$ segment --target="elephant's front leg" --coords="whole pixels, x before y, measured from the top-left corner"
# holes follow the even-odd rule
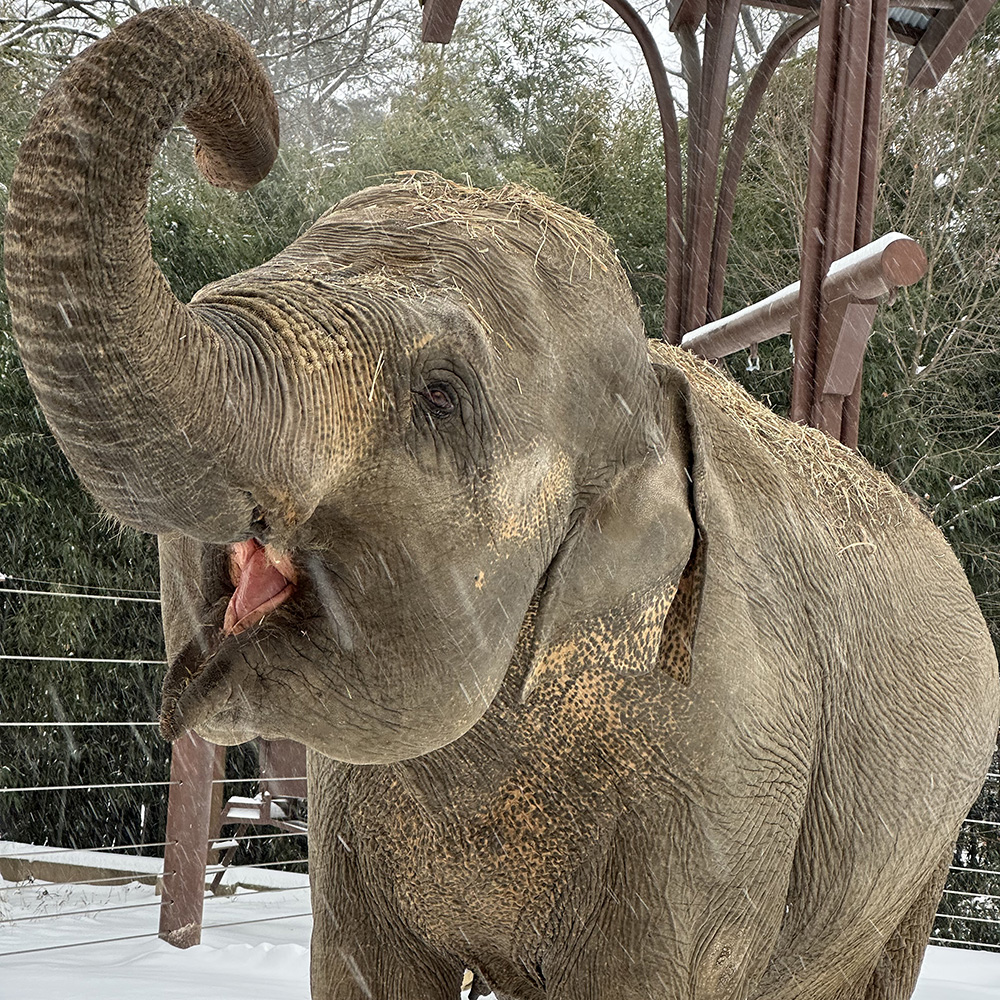
[[[435,953],[400,922],[393,905],[363,880],[343,826],[330,836],[331,828],[320,829],[310,816],[310,846],[313,923],[311,959],[311,991],[313,1000],[458,1000],[464,969],[460,961]]]
[[[341,765],[309,752],[309,846],[313,925],[311,960],[311,993],[313,1000],[459,1000],[464,967],[460,960],[434,951],[403,923],[377,863],[365,859],[364,844],[353,834],[348,804],[351,798],[349,765]],[[383,808],[392,810],[392,804],[386,801]]]
[[[785,884],[773,876],[772,862],[757,845],[739,843],[716,824],[708,837],[685,806],[663,809],[664,796],[646,812],[636,811],[621,819],[609,849],[577,872],[562,902],[563,911],[579,915],[573,936],[556,940],[544,968],[547,1000],[748,1000],[758,995],[756,986],[767,965],[785,908]],[[793,851],[791,838],[770,830],[769,846],[777,843],[785,858]]]
[[[370,900],[343,898],[340,886],[333,889],[341,899],[328,899],[321,884],[313,887],[314,920],[311,961],[311,993],[313,1000],[458,1000],[464,970],[460,962],[447,960],[431,952],[404,929],[394,927],[392,918],[374,911]]]

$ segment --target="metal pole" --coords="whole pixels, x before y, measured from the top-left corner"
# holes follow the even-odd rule
[[[825,254],[824,235],[826,228],[826,197],[833,132],[833,113],[836,89],[836,71],[840,42],[840,0],[821,0],[820,19],[811,131],[812,140],[809,157],[809,174],[803,223],[800,275],[801,292],[798,317],[792,331],[795,358],[793,366],[790,418],[806,424],[811,416],[814,389],[821,283],[832,258]]]
[[[681,315],[680,310],[684,245],[682,179],[679,133],[671,90],[661,55],[649,28],[627,0],[605,0],[627,26],[639,44],[650,76],[658,109],[664,145],[666,209],[664,315],[663,338],[666,343],[679,343],[681,335]]]
[[[710,322],[722,316],[725,274],[732,231],[736,192],[753,124],[763,97],[777,67],[794,45],[818,24],[818,14],[809,13],[786,26],[771,42],[753,77],[743,101],[730,139],[720,188],[713,240],[706,321]]]
[[[171,793],[169,797],[159,927],[159,937],[180,948],[186,948],[200,943],[205,886],[205,871],[211,820],[212,788],[216,765],[216,746],[189,732],[173,743],[171,759]]]
[[[831,153],[827,171],[826,197],[827,201],[823,239],[825,260],[831,260],[853,251],[858,208],[859,180],[866,98],[867,70],[872,19],[871,0],[854,0],[840,11],[840,35],[831,138]],[[854,379],[846,390],[839,381],[840,393],[829,392],[829,376],[840,341],[840,326],[848,320],[848,312],[824,295],[820,295],[815,360],[809,423],[822,429],[837,440],[841,440],[843,431],[844,398],[854,389]]]
[[[709,0],[706,14],[705,47],[697,108],[689,113],[688,125],[691,137],[688,172],[687,219],[685,249],[683,330],[688,331],[706,322],[712,239],[714,227],[718,173],[727,94],[740,6],[739,0]]]
[[[873,232],[881,145],[880,140],[881,105],[888,26],[889,0],[873,0],[872,19],[867,75],[867,85],[859,179],[858,202],[854,245],[859,248],[870,240]],[[862,379],[860,372],[854,389],[845,400],[841,434],[842,442],[856,449],[859,435]]]

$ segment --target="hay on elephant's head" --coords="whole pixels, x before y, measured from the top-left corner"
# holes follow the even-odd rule
[[[531,257],[537,272],[545,272],[552,281],[572,283],[575,264],[584,260],[591,275],[596,268],[623,293],[623,301],[633,301],[627,278],[619,264],[611,238],[591,220],[529,188],[514,184],[492,191],[465,186],[427,172],[407,172],[391,182],[366,189],[341,201],[333,213],[357,213],[375,227],[383,224],[424,238],[440,226],[443,241],[458,238],[469,244]],[[687,351],[652,342],[653,358],[677,367],[731,415],[746,434],[792,468],[799,469],[816,502],[835,507],[845,520],[855,515],[898,521],[913,503],[888,478],[827,435],[777,416],[716,368]],[[419,271],[420,255],[415,255],[416,272],[399,266],[376,266],[350,274],[349,285],[373,292],[415,293],[429,287],[429,275]],[[469,300],[470,288],[453,274],[442,280]],[[484,326],[490,329],[489,307],[472,296]],[[442,282],[439,272],[433,281]]]
[[[548,243],[561,256],[568,256],[571,268],[579,261],[585,262],[589,271],[621,272],[612,239],[590,219],[553,201],[536,190],[515,183],[493,190],[478,189],[447,180],[434,173],[413,171],[397,174],[394,181],[366,189],[344,199],[331,211],[338,212],[363,210],[372,223],[389,220],[414,232],[445,224],[459,227],[471,242],[488,242],[504,250],[532,254],[537,264]]]
[[[702,390],[733,418],[740,429],[790,468],[799,470],[815,501],[838,512],[844,520],[857,517],[877,519],[885,523],[897,523],[916,505],[887,476],[874,468],[854,452],[821,431],[789,421],[762,405],[723,371],[686,350],[651,341],[651,352],[654,359],[681,369],[693,386]]]

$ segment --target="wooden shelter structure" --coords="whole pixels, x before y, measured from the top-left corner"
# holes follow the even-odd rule
[[[889,6],[889,0],[669,0],[670,27],[680,47],[688,86],[687,157],[683,157],[671,86],[651,32],[627,0],[605,0],[631,30],[642,50],[656,96],[663,133],[666,181],[664,340],[690,346],[706,357],[721,357],[724,353],[705,327],[720,318],[736,190],[754,119],[772,76],[784,57],[814,29],[818,29],[808,189],[804,209],[797,305],[789,327],[758,311],[744,318],[747,346],[791,330],[794,353],[791,418],[820,427],[850,446],[857,444],[862,359],[875,312],[875,302],[854,295],[834,296],[822,283],[833,262],[863,248],[872,241],[879,154],[879,122],[887,40],[891,38],[913,47],[908,64],[908,85],[924,89],[934,86],[965,47],[991,7],[994,0],[913,0],[905,7]],[[738,24],[746,6],[783,11],[790,16],[768,46],[746,90],[723,159],[723,131]],[[457,21],[462,0],[423,0],[423,41],[448,43]],[[917,244],[900,244],[895,251],[912,283],[915,270],[927,265]]]
[[[791,418],[817,426],[853,448],[857,442],[862,362],[880,296],[920,279],[927,261],[916,242],[896,232],[872,243],[879,154],[879,120],[887,41],[892,39],[910,46],[907,83],[914,88],[932,88],[966,47],[994,0],[911,0],[901,8],[874,0],[669,0],[670,28],[679,43],[689,84],[686,157],[682,150],[671,87],[652,33],[628,0],[604,0],[628,26],[641,48],[652,80],[663,132],[666,185],[664,340],[685,345],[706,358],[718,358],[790,331],[794,352]],[[772,76],[784,57],[818,28],[808,181],[797,283],[727,318],[720,315],[737,185],[753,122]],[[304,748],[296,744],[263,744],[261,795],[223,805],[220,791],[226,753],[190,733],[174,744],[159,936],[183,948],[199,942],[209,847],[217,843],[222,820],[286,828],[287,815],[275,798],[303,796]],[[769,44],[746,90],[723,158],[723,132],[738,23],[744,8],[757,6],[792,15]],[[447,44],[459,17],[462,0],[423,0],[423,41]]]

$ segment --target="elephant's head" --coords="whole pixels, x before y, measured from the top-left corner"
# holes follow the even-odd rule
[[[220,743],[262,736],[293,738],[338,759],[369,763],[412,757],[446,744],[473,727],[499,691],[518,641],[532,644],[534,661],[524,690],[584,652],[642,669],[658,657],[665,614],[693,548],[686,437],[672,413],[680,398],[651,366],[631,291],[603,235],[585,220],[521,190],[487,194],[425,178],[369,189],[344,201],[272,262],[202,290],[188,306],[176,300],[152,260],[144,216],[148,177],[161,138],[180,115],[196,134],[198,160],[211,181],[243,189],[265,173],[275,153],[276,121],[271,93],[249,49],[232,31],[196,9],[177,7],[141,14],[75,60],[46,97],[24,144],[12,186],[6,238],[6,269],[16,333],[29,376],[57,440],[92,493],[122,521],[159,536],[168,668],[162,722],[169,737],[189,727]]]

